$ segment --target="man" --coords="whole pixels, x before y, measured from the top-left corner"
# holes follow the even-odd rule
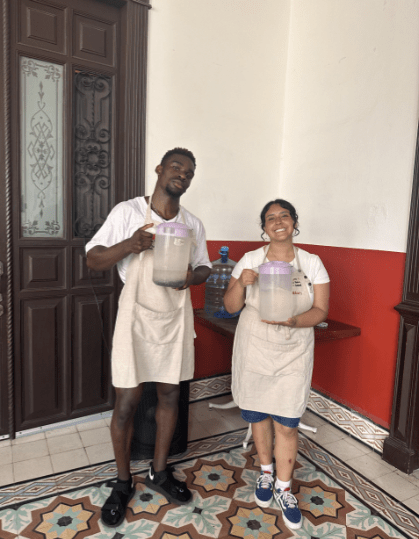
[[[208,257],[204,228],[200,220],[180,206],[180,198],[189,187],[195,172],[196,163],[192,152],[182,148],[176,148],[167,152],[156,169],[157,181],[152,197],[138,197],[119,204],[113,209],[99,231],[86,246],[88,267],[96,271],[108,270],[116,264],[121,278],[125,285],[121,293],[112,349],[112,375],[116,396],[116,401],[111,424],[111,433],[118,473],[112,492],[102,508],[102,522],[109,527],[119,526],[123,521],[127,506],[135,491],[130,472],[130,456],[134,415],[141,397],[144,381],[155,381],[158,400],[155,419],[157,427],[154,457],[146,482],[147,486],[163,494],[171,503],[184,504],[190,502],[191,494],[184,483],[174,478],[166,463],[177,420],[179,395],[179,382],[193,377],[194,360],[193,353],[193,314],[189,286],[204,283],[210,274],[211,264]],[[178,289],[157,286],[152,281],[153,253],[153,226],[162,222],[183,222],[193,230],[196,240],[185,283]],[[166,338],[168,324],[177,338]]]

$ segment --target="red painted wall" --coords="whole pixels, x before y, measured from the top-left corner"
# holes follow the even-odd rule
[[[387,428],[390,424],[397,351],[399,316],[393,307],[401,302],[405,259],[405,254],[391,252],[308,245],[300,244],[301,248],[320,256],[331,278],[331,293],[329,317],[361,328],[361,336],[317,345],[315,351],[315,361],[312,387]],[[195,377],[200,378],[231,371],[231,341],[196,323],[196,364]],[[229,242],[208,241],[208,249],[211,261],[219,258],[218,251],[222,245],[229,245],[231,259],[238,261],[244,253],[262,246],[261,242]],[[194,308],[202,308],[204,304],[204,285],[193,287],[192,296]]]

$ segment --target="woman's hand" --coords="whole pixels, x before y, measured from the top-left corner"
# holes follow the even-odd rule
[[[262,322],[273,325],[279,325],[293,328],[296,327],[297,323],[297,321],[296,317],[292,317],[285,321],[281,322],[277,322],[262,320]]]
[[[244,269],[241,274],[238,280],[239,284],[244,288],[249,285],[255,284],[254,283],[258,277],[258,273],[250,269]]]

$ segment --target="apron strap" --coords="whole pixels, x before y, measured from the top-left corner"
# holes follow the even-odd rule
[[[149,202],[147,206],[146,214],[145,219],[145,224],[153,224],[157,228],[158,224],[162,223],[165,221],[160,218],[161,219],[160,223],[156,222],[151,219],[151,206],[152,196],[149,196]],[[182,206],[180,204],[180,209],[178,214],[180,217],[180,222],[186,225],[186,221]],[[196,238],[196,234],[194,229],[192,229],[192,245],[196,246],[197,244]],[[177,222],[177,217],[176,215],[176,221],[174,222]]]

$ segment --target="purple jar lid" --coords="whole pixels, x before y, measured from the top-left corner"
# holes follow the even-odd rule
[[[191,229],[182,223],[172,222],[174,223],[162,223],[157,226],[156,231],[156,235],[167,235],[179,237],[190,237]]]
[[[271,261],[266,263],[259,266],[259,274],[291,274],[293,270],[293,266],[285,262],[279,261]]]

